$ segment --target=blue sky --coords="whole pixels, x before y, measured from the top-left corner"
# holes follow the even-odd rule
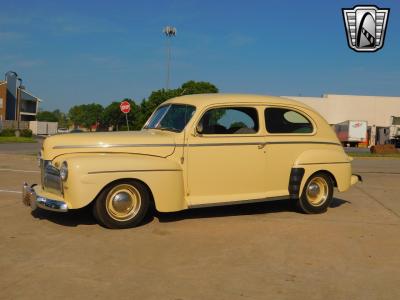
[[[340,9],[362,3],[353,1],[204,1],[184,0],[166,1],[75,1],[11,1],[0,0],[0,72],[14,70],[22,77],[26,86],[31,92],[44,100],[42,108],[52,110],[58,108],[66,112],[74,104],[97,102],[104,105],[126,97],[139,101],[148,96],[151,91],[165,87],[166,67],[165,38],[162,33],[162,27],[170,24],[178,28],[177,37],[173,39],[173,53],[171,87],[175,87],[190,79],[208,81],[217,85],[222,92],[315,96],[326,93],[400,96],[400,2],[396,0],[369,2],[380,7],[387,7],[391,9],[384,48],[376,53],[356,53],[348,48]]]

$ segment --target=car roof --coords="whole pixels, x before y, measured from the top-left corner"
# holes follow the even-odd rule
[[[179,104],[189,104],[194,105],[198,107],[204,107],[213,104],[235,104],[240,103],[263,104],[273,104],[294,106],[298,106],[306,108],[310,108],[308,106],[298,101],[276,96],[259,95],[247,94],[233,94],[215,93],[210,94],[202,94],[186,95],[173,98],[166,101],[162,104],[174,103]]]

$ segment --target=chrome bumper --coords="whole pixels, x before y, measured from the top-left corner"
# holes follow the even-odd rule
[[[353,185],[357,183],[357,182],[361,182],[363,181],[361,175],[357,174],[353,174],[351,177],[351,185]]]
[[[26,206],[30,206],[32,210],[36,210],[37,208],[41,208],[47,210],[59,212],[67,212],[68,210],[67,204],[64,202],[43,197],[44,196],[37,195],[34,189],[33,188],[35,185],[30,186],[26,183],[23,184],[22,193],[22,201]]]

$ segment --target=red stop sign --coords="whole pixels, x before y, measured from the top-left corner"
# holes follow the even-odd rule
[[[129,113],[131,109],[130,104],[128,101],[122,101],[120,104],[120,108],[121,112],[125,113],[125,114]]]

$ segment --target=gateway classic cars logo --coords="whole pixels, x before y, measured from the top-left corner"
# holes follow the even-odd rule
[[[358,52],[375,52],[383,47],[388,17],[390,9],[389,8],[381,9],[376,6],[371,5],[367,6],[359,5],[349,9],[342,9],[345,26],[347,33],[348,44],[350,48]]]

